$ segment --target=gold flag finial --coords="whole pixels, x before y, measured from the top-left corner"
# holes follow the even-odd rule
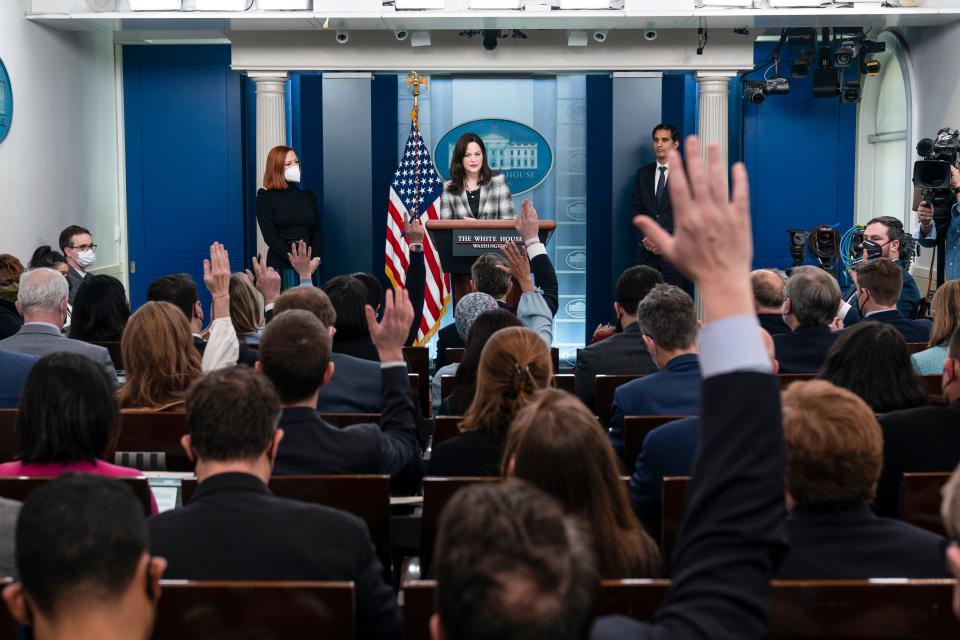
[[[413,98],[413,107],[410,113],[411,121],[419,129],[418,115],[419,117],[419,97],[421,92],[421,88],[425,89],[429,89],[429,78],[420,74],[416,71],[411,71],[407,76],[406,80],[408,89],[412,90]]]

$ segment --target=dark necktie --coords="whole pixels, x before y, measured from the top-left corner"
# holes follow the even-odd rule
[[[657,182],[655,194],[656,199],[660,200],[663,194],[665,186],[665,173],[667,168],[663,166],[660,166],[659,169],[660,174]]]

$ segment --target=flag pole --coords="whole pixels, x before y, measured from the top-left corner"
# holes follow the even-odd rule
[[[420,74],[414,70],[409,73],[406,80],[407,86],[412,92],[413,96],[413,106],[410,114],[411,122],[419,130],[419,98],[421,91],[421,86],[424,90],[429,88],[429,78]]]

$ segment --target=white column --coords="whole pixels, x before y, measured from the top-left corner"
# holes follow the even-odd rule
[[[285,106],[285,86],[289,75],[285,72],[269,72],[248,72],[249,77],[254,81],[256,88],[256,140],[257,186],[262,187],[263,174],[268,153],[275,146],[287,144]],[[257,252],[266,256],[267,248],[258,225],[257,230]]]
[[[720,147],[721,158],[725,168],[727,163],[729,126],[728,100],[729,96],[729,82],[737,73],[733,71],[699,71],[697,75],[699,102],[698,133],[702,148],[705,150],[709,144],[716,144]],[[706,161],[706,153],[703,160]]]

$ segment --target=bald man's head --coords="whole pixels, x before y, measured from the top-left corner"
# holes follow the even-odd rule
[[[785,279],[776,271],[771,269],[759,269],[751,272],[751,281],[755,307],[757,313],[779,313],[784,300]]]

